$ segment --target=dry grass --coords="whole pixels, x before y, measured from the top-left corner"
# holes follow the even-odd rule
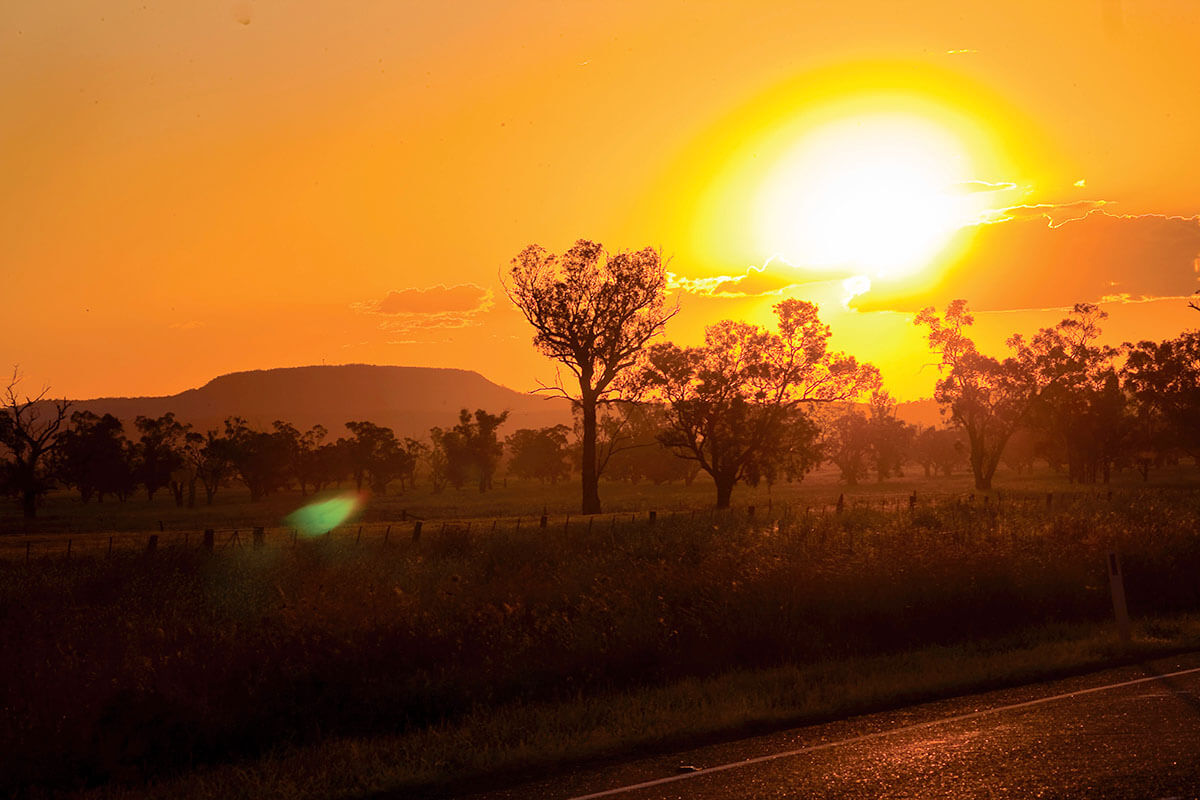
[[[750,521],[744,513],[572,529],[431,530],[420,543],[337,540],[206,555],[194,549],[0,565],[0,770],[6,791],[39,784],[71,790],[120,780],[134,784],[207,764],[333,746],[321,775],[355,761],[338,748],[398,747],[413,756],[379,779],[390,785],[435,780],[547,758],[570,758],[670,736],[702,733],[705,723],[672,717],[672,701],[684,717],[711,681],[748,681],[741,699],[710,715],[719,729],[778,714],[798,716],[910,696],[876,679],[877,694],[810,707],[771,685],[773,675],[816,675],[824,664],[871,663],[921,651],[1006,656],[978,645],[1032,632],[1032,643],[1052,645],[1066,626],[1095,624],[1111,615],[1104,562],[1110,546],[1121,548],[1132,612],[1136,618],[1200,610],[1200,501],[1193,493],[1151,493],[1046,510],[1041,498],[995,506],[947,504],[909,514],[857,508],[840,515],[790,513],[786,519]],[[432,745],[451,730],[481,736],[479,763],[446,762]],[[613,697],[628,697],[626,722],[586,722],[603,708],[620,709]],[[530,733],[516,749],[499,743],[509,716]],[[1029,669],[1052,667],[1057,657],[1035,649]],[[955,691],[974,680],[969,673],[936,690]],[[644,705],[662,691],[663,706]]]

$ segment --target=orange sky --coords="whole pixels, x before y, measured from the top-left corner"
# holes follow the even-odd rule
[[[0,319],[0,364],[19,364],[28,384],[75,397],[176,392],[233,370],[320,363],[356,362],[464,367],[521,390],[554,373],[530,345],[530,333],[499,291],[498,272],[529,242],[560,250],[582,236],[619,248],[661,247],[670,258],[683,311],[667,331],[676,341],[695,342],[705,324],[725,317],[766,321],[771,303],[792,295],[818,301],[839,345],[879,364],[892,391],[903,399],[929,394],[935,377],[911,312],[962,295],[977,309],[980,345],[996,348],[1008,333],[1053,324],[1073,301],[1106,298],[1112,340],[1169,336],[1199,321],[1180,298],[1196,290],[1200,250],[1200,91],[1195,46],[1200,39],[1200,6],[1190,0],[1079,0],[1075,2],[627,2],[228,2],[222,3],[18,2],[0,7],[0,225],[5,313]],[[803,244],[763,229],[792,184],[784,165],[823,124],[899,112],[962,144],[958,173],[982,216],[950,237],[927,264],[896,274],[872,273],[871,289],[851,297],[844,282],[870,270],[804,262]],[[887,206],[851,194],[839,223],[868,244],[897,234]]]

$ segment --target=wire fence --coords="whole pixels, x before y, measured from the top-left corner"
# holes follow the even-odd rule
[[[935,533],[963,543],[981,530],[991,536],[1001,533],[1010,517],[1053,514],[1083,505],[1091,508],[1114,501],[1113,490],[1097,491],[1036,494],[908,493],[848,498],[843,494],[825,503],[767,502],[765,506],[744,505],[729,509],[703,508],[647,509],[593,515],[536,513],[522,515],[428,519],[403,511],[399,520],[388,522],[353,523],[314,535],[291,527],[247,525],[239,527],[171,530],[161,521],[157,531],[111,533],[45,534],[14,534],[0,537],[0,559],[34,562],[38,560],[107,557],[117,553],[140,552],[149,556],[163,550],[199,550],[214,553],[286,548],[313,541],[326,544],[383,545],[408,541],[416,543],[450,533],[457,536],[483,535],[534,529],[573,534],[589,534],[637,525],[648,526],[683,520],[698,524],[722,524],[738,519],[766,525],[804,527],[801,523],[865,513],[914,518],[925,512],[950,513],[958,524]],[[855,531],[847,533],[847,545],[853,550]],[[859,531],[860,539],[869,538],[870,533]],[[1010,526],[1010,534],[1016,537],[1018,531]]]

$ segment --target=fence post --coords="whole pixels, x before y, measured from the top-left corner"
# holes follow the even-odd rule
[[[111,557],[113,546],[113,538],[111,535],[108,540],[108,548],[107,552],[106,557]]]
[[[146,550],[146,554],[152,554],[156,552],[158,543],[159,536],[156,534],[151,534],[148,540]]]
[[[209,553],[213,552],[215,545],[215,530],[210,528],[211,529],[205,529],[203,533],[203,549]]]
[[[422,525],[422,521],[418,520],[414,522],[412,537],[412,542],[419,542],[421,537]]]
[[[1127,607],[1119,554],[1114,550],[1108,553],[1108,565],[1113,606],[1120,639],[1122,643],[1129,643],[1131,639],[1131,627]]]
[[[836,505],[836,513],[840,514],[844,512],[845,503],[844,494],[839,494],[839,496]]]
[[[384,544],[387,544],[389,539],[391,525],[388,525],[385,530],[384,539],[383,537]]]
[[[1046,498],[1046,507],[1048,510],[1052,508],[1053,504],[1053,492],[1047,493]]]
[[[158,520],[158,524],[160,533],[164,531],[164,524],[162,520]]]
[[[657,517],[656,510],[650,510],[649,513],[649,524],[654,525]]]
[[[569,533],[570,514],[568,514],[565,519],[564,526],[564,533]]]
[[[539,527],[542,528],[546,528],[548,523],[548,516],[544,513],[540,518],[540,522]]]
[[[360,543],[361,540],[362,528],[361,524],[358,528],[356,536],[356,544]]]
[[[755,506],[751,505],[748,508],[748,518],[752,520],[755,516],[755,510],[756,512]]]
[[[259,550],[263,548],[265,540],[265,531],[263,527],[257,526],[252,530],[253,548],[255,550]]]

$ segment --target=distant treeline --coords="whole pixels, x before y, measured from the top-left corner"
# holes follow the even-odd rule
[[[347,484],[377,493],[411,490],[421,476],[435,492],[471,485],[488,492],[498,471],[552,483],[581,473],[585,487],[601,474],[616,480],[689,483],[703,470],[715,483],[718,507],[727,507],[735,484],[800,480],[821,463],[835,464],[846,484],[900,475],[905,464],[919,464],[927,476],[969,468],[977,489],[987,491],[1002,460],[1019,473],[1040,459],[1078,483],[1107,482],[1114,470],[1135,468],[1147,479],[1152,468],[1182,457],[1200,458],[1200,331],[1188,331],[1175,338],[1112,347],[1096,344],[1105,314],[1095,305],[1079,304],[1064,320],[1028,339],[1016,334],[1008,340],[1010,355],[1002,359],[980,354],[965,331],[973,321],[964,301],[954,301],[941,316],[929,307],[916,316],[942,369],[935,396],[942,407],[946,427],[921,429],[897,418],[895,404],[882,387],[877,368],[826,348],[830,329],[819,322],[816,305],[787,299],[776,306],[779,334],[734,320],[709,326],[704,347],[682,348],[670,343],[627,349],[620,397],[575,403],[576,425],[517,430],[502,441],[497,434],[508,414],[462,410],[452,425],[432,428],[426,439],[401,438],[391,429],[366,421],[345,422],[347,434],[334,439],[320,424],[302,432],[282,419],[259,431],[239,417],[228,417],[222,430],[199,432],[169,413],[157,418],[137,416],[130,431],[118,418],[16,396],[16,378],[8,385],[0,420],[0,491],[19,497],[26,516],[35,516],[39,498],[56,485],[75,488],[83,501],[128,498],[141,487],[150,499],[166,488],[178,504],[192,506],[200,489],[209,503],[222,487],[241,481],[253,500],[293,487],[304,493]]]

